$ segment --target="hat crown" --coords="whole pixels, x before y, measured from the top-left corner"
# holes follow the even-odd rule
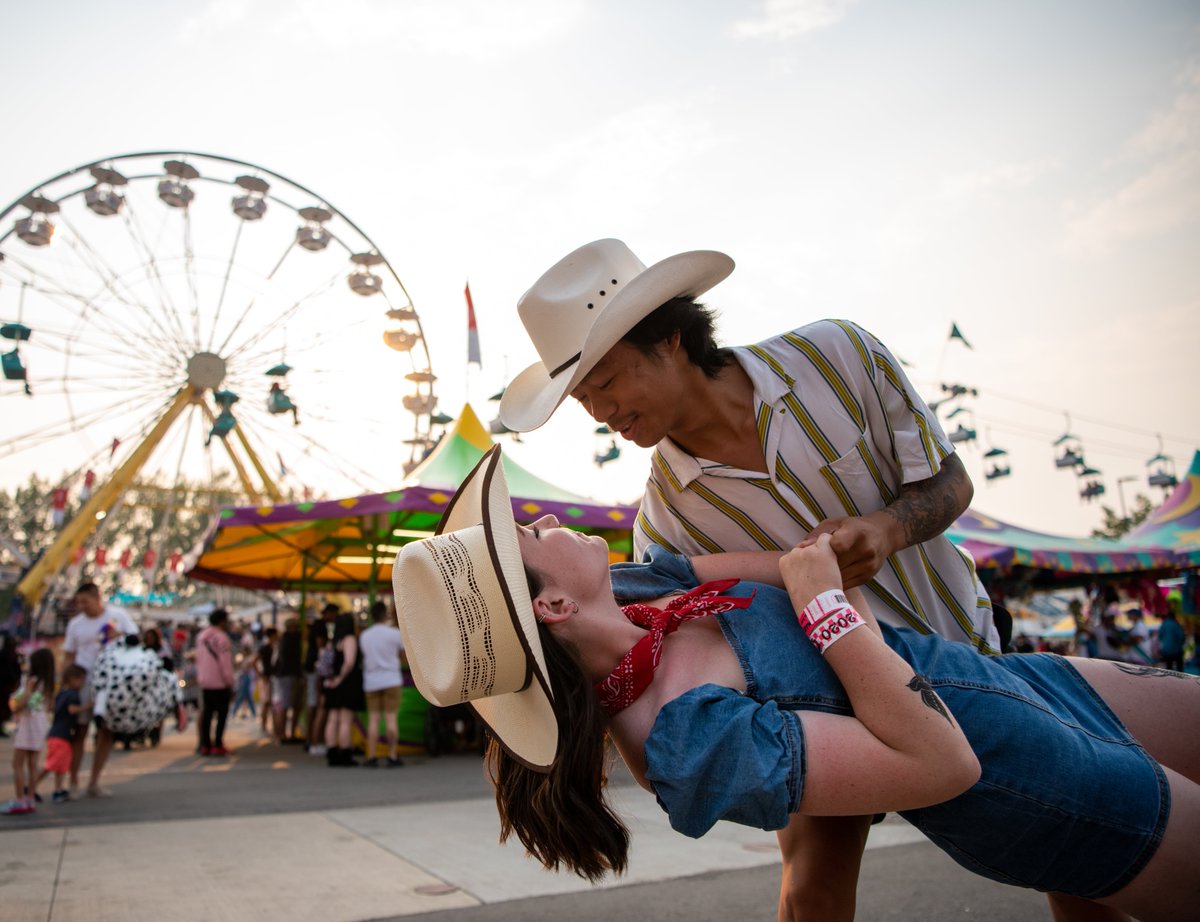
[[[574,363],[598,317],[617,292],[647,268],[624,243],[615,239],[605,239],[590,243],[570,253],[544,273],[518,302],[518,313],[547,371],[552,377]]]
[[[503,597],[496,572],[484,564],[489,557],[484,525],[479,525],[405,546],[400,563],[406,582],[411,588],[437,586],[443,588],[441,617],[430,618],[408,608],[429,603],[418,591],[400,596],[411,670],[420,692],[434,704],[444,707],[517,691],[529,686],[531,667],[526,652],[507,612],[498,609]]]

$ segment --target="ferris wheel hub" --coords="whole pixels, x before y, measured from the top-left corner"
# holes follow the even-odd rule
[[[216,389],[223,382],[226,372],[226,364],[224,359],[212,352],[198,352],[189,358],[187,367],[189,383],[198,389]]]

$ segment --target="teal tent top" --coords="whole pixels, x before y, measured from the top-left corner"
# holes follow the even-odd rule
[[[1005,571],[1016,565],[1068,574],[1112,574],[1174,570],[1182,565],[1172,549],[1143,540],[1127,543],[1096,539],[1074,538],[1043,533],[1021,528],[969,508],[946,532],[951,541],[970,553],[979,568]]]

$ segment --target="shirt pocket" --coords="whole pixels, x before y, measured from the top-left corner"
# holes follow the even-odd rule
[[[820,474],[826,485],[838,498],[845,515],[861,515],[882,509],[894,497],[894,492],[886,480],[878,460],[873,456],[865,434],[861,434],[849,451],[834,461],[821,467]]]

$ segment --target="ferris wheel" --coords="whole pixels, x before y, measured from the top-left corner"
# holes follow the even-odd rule
[[[97,518],[135,483],[234,483],[252,503],[358,493],[394,487],[430,444],[436,409],[435,378],[418,313],[394,268],[361,229],[318,194],[266,168],[232,158],[184,151],[161,151],[116,156],[77,166],[37,185],[0,212],[0,397],[4,434],[0,442],[0,468],[9,482],[35,473],[52,481],[86,472],[103,484],[75,519]],[[46,581],[87,538],[88,523],[72,521],[55,544],[21,583],[27,600],[39,598]]]

